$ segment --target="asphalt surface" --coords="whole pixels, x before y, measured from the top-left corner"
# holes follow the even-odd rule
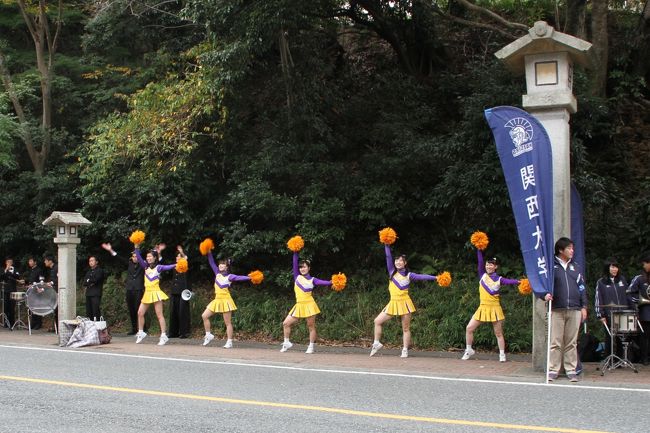
[[[419,432],[576,431],[648,432],[646,412],[650,398],[650,367],[639,366],[638,375],[629,369],[618,369],[601,376],[597,364],[586,364],[582,382],[571,385],[565,378],[546,386],[543,374],[531,370],[529,357],[511,355],[507,363],[499,363],[495,354],[479,354],[478,359],[460,361],[460,353],[412,352],[408,359],[399,358],[398,351],[386,350],[371,359],[366,348],[317,346],[317,353],[307,356],[304,345],[280,354],[279,346],[237,341],[234,348],[226,351],[217,340],[204,348],[199,340],[171,340],[166,346],[158,347],[154,336],[137,345],[132,337],[115,336],[111,344],[77,349],[58,348],[58,336],[39,331],[30,336],[25,331],[0,331],[0,432],[76,432],[101,431],[114,432],[197,432],[221,430],[232,432],[272,432],[302,430],[317,432],[392,432],[399,430]]]

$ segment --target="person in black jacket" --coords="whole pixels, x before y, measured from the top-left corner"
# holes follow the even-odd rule
[[[608,327],[609,331],[613,333],[611,316],[613,312],[619,311],[628,308],[628,301],[627,294],[628,284],[625,278],[620,272],[620,267],[616,258],[609,258],[604,261],[604,265],[602,277],[597,281],[595,292],[595,312],[597,317],[604,325]],[[606,354],[610,354],[612,350],[610,338],[606,338]],[[621,350],[620,346],[615,348],[619,357]],[[621,307],[603,307],[606,305],[621,305]],[[621,338],[615,338],[615,342]]]
[[[632,303],[638,305],[638,317],[644,332],[640,335],[641,361],[644,366],[650,364],[649,352],[650,344],[650,252],[645,252],[641,258],[642,266],[642,272],[633,279],[628,290],[628,294]]]
[[[99,260],[94,256],[89,256],[89,268],[84,277],[83,283],[86,299],[86,315],[92,320],[100,320],[101,315],[100,306],[104,280],[104,272],[99,266]]]
[[[113,249],[110,243],[103,243],[102,246],[108,252],[127,266],[127,273],[125,287],[125,298],[131,324],[131,329],[126,335],[136,335],[138,327],[138,319],[137,314],[140,303],[144,293],[144,271],[138,262],[135,252],[133,250],[129,259],[119,256]],[[148,320],[145,321],[144,331],[147,332],[148,326]]]
[[[182,292],[187,289],[190,290],[190,282],[188,278],[187,272],[180,273],[174,269],[173,283],[171,293],[170,323],[169,330],[169,338],[189,338],[191,329],[190,312],[190,306],[189,301],[183,300],[181,296]],[[188,259],[184,252],[182,246],[178,245],[176,259],[177,263],[181,259]]]
[[[5,267],[0,276],[0,280],[3,284],[4,290],[4,310],[7,319],[3,324],[4,327],[12,328],[15,319],[15,301],[10,298],[11,293],[16,291],[16,282],[20,279],[20,275],[15,269],[13,260],[11,257],[7,257],[5,261]]]
[[[28,286],[32,284],[37,283],[44,281],[44,274],[42,270],[38,265],[36,260],[33,256],[28,258],[28,270],[24,276],[26,283]],[[34,314],[31,318],[31,330],[39,330],[42,326],[42,316]]]
[[[58,267],[54,260],[54,256],[48,255],[44,257],[44,266],[49,270],[47,275],[45,279],[47,286],[53,288],[58,294]],[[58,324],[58,306],[54,311],[53,320]],[[55,327],[53,326],[48,329],[49,332],[55,332]]]
[[[578,382],[577,367],[578,363],[577,342],[580,324],[587,319],[587,297],[585,283],[580,269],[573,260],[574,250],[574,243],[569,239],[563,236],[555,243],[553,294],[549,293],[544,294],[543,298],[547,301],[552,301],[550,355],[548,370],[548,381],[557,379],[559,371],[563,363],[567,376],[571,382]]]

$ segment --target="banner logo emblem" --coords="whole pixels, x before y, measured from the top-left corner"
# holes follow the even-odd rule
[[[522,154],[533,150],[532,140],[533,138],[533,125],[526,119],[519,116],[508,121],[504,126],[505,128],[509,128],[510,130],[509,134],[515,148],[511,150],[514,158]]]

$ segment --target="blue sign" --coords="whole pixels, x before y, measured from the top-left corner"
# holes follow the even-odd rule
[[[545,130],[538,120],[523,110],[513,107],[504,106],[485,110],[485,117],[492,130],[496,142],[497,150],[505,176],[519,237],[521,249],[528,279],[535,294],[541,297],[546,293],[553,293],[553,256],[554,250],[553,227],[553,181],[551,143]]]

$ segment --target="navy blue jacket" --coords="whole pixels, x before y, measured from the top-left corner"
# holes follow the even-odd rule
[[[628,294],[632,303],[637,304],[641,296],[647,299],[650,297],[650,288],[649,279],[642,274],[635,276],[631,283],[628,290]],[[650,321],[650,304],[640,304],[638,307],[639,321]]]
[[[631,305],[628,301],[627,293],[628,285],[626,279],[622,276],[617,276],[613,282],[611,278],[602,277],[598,280],[595,291],[595,310],[597,318],[610,318],[611,309],[602,307],[603,305],[614,304],[626,306]],[[614,311],[619,310],[622,308],[614,309]]]
[[[588,304],[586,287],[583,277],[577,264],[572,259],[568,262],[566,271],[557,257],[554,257],[554,274],[553,297],[552,307],[554,310],[559,309],[579,310],[584,308],[586,309]]]

